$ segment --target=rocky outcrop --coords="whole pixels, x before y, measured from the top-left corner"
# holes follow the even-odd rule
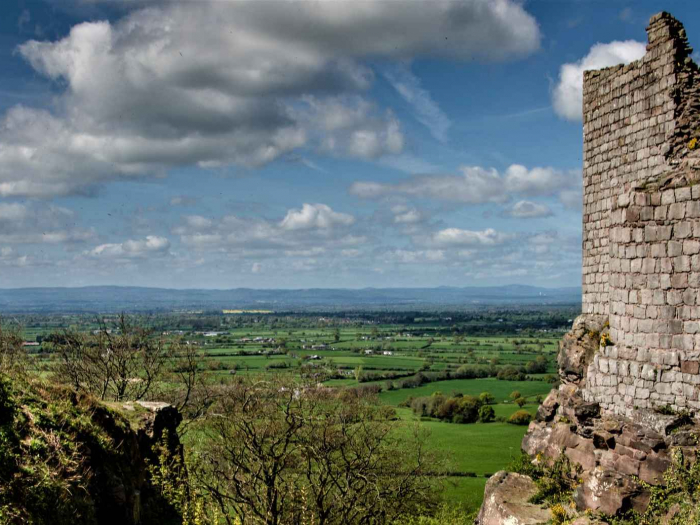
[[[591,512],[614,516],[632,509],[643,513],[649,502],[649,494],[645,484],[654,485],[663,483],[663,474],[671,463],[670,451],[680,446],[686,457],[693,458],[697,453],[697,437],[700,433],[700,427],[687,414],[659,413],[649,410],[637,410],[633,418],[603,412],[597,403],[587,402],[582,395],[587,380],[586,373],[605,336],[606,326],[601,316],[584,315],[577,318],[571,331],[561,340],[559,357],[561,385],[552,390],[539,408],[535,419],[530,425],[522,443],[522,449],[537,462],[551,463],[563,454],[573,463],[581,466],[580,484],[576,488],[572,498],[582,519],[589,519],[582,513]],[[484,505],[480,516],[500,516],[504,521],[510,512],[513,519],[530,518],[534,511],[520,500],[510,499],[518,491],[532,495],[525,487],[534,487],[533,481],[523,475],[518,478],[518,489],[513,491],[507,473],[500,473],[487,483]],[[494,521],[489,523],[508,523]]]
[[[529,502],[537,491],[535,484],[529,477],[519,474],[500,471],[490,478],[485,489],[484,502],[475,523],[479,525],[545,525],[551,517],[548,510]]]
[[[89,489],[95,494],[98,524],[137,525],[151,523],[178,523],[178,517],[168,503],[162,500],[160,494],[149,482],[148,465],[157,462],[153,446],[164,440],[170,455],[182,456],[182,446],[176,429],[183,419],[178,410],[166,403],[148,402],[97,405],[92,412],[92,419],[104,429],[111,438],[112,446],[108,449],[94,445],[89,446],[90,469],[93,473]]]

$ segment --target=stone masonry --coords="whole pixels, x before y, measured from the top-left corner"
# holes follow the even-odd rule
[[[649,486],[662,484],[675,450],[691,461],[700,461],[700,303],[700,72],[690,58],[691,51],[682,24],[665,12],[650,18],[646,56],[633,63],[584,73],[583,313],[562,340],[558,357],[560,384],[544,399],[521,444],[534,463],[550,464],[564,455],[579,468],[571,506],[566,506],[567,523],[586,525],[610,523],[609,517],[622,517],[629,511],[645,512],[651,497]],[[550,509],[532,504],[528,496],[536,491],[535,482],[527,476],[499,472],[487,482],[484,501],[476,523],[483,525],[523,524],[540,525],[552,523]],[[672,507],[661,522],[670,523],[676,511]]]
[[[587,401],[600,403],[602,410],[630,417],[635,409],[669,406],[673,409],[700,409],[700,185],[695,185],[700,179],[700,72],[693,61],[683,25],[666,12],[650,19],[646,56],[629,64],[584,73],[584,184],[583,243],[583,314],[608,315],[610,340],[605,342],[589,367],[583,397]]]

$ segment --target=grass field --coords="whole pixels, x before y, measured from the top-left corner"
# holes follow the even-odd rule
[[[457,393],[477,396],[483,392],[490,392],[498,402],[508,401],[511,393],[517,390],[526,398],[540,395],[545,396],[552,388],[551,384],[541,381],[505,381],[492,378],[472,379],[441,381],[431,383],[412,389],[404,389],[382,392],[379,396],[381,400],[390,405],[397,405],[408,398],[427,396],[439,391],[446,395]]]
[[[526,312],[511,314],[493,313],[489,319],[481,313],[461,322],[450,316],[432,315],[403,317],[401,322],[379,322],[374,319],[331,321],[314,316],[304,318],[264,316],[255,321],[255,316],[207,317],[207,325],[195,315],[179,316],[172,326],[163,325],[162,330],[175,330],[201,353],[200,367],[219,381],[226,382],[238,376],[263,375],[270,373],[298,375],[303,363],[328,373],[326,385],[343,389],[359,386],[352,371],[362,368],[363,378],[385,386],[387,377],[397,386],[403,377],[418,371],[429,372],[455,371],[465,365],[491,371],[492,375],[506,366],[524,367],[541,355],[547,358],[546,373],[529,374],[530,378],[543,380],[503,381],[492,378],[436,381],[419,387],[384,391],[379,394],[380,401],[395,407],[410,397],[428,396],[439,391],[448,396],[454,393],[477,396],[487,391],[497,399],[493,407],[497,418],[503,421],[519,408],[508,396],[517,389],[528,401],[524,409],[533,414],[537,411],[536,396],[546,396],[553,386],[543,379],[556,371],[556,351],[561,334],[542,324],[549,314],[530,314]],[[492,474],[506,467],[520,452],[520,444],[527,427],[511,425],[504,422],[461,424],[419,419],[408,408],[396,408],[399,417],[398,432],[409,434],[415,424],[428,433],[428,445],[446,460],[449,472],[473,473],[475,477],[448,477],[441,494],[447,501],[471,511],[476,510],[481,503],[487,474]],[[25,340],[33,341],[65,325],[75,326],[84,332],[98,328],[93,318],[73,316],[65,319],[56,318],[45,324],[34,322],[24,329]],[[48,350],[42,357],[48,369],[53,358]],[[490,335],[480,335],[488,327],[495,328]],[[501,322],[503,316],[511,325],[507,330]],[[218,333],[214,338],[203,335],[210,330]],[[321,359],[307,360],[310,355],[318,355]],[[365,354],[370,348],[375,355]]]

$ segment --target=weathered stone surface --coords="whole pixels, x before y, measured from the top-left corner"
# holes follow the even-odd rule
[[[526,453],[549,462],[563,454],[583,467],[582,482],[574,494],[579,510],[594,510],[613,515],[631,509],[642,511],[648,503],[648,494],[638,480],[654,485],[663,482],[662,476],[670,462],[670,449],[680,446],[689,457],[696,457],[700,405],[700,135],[700,71],[690,58],[691,50],[682,24],[666,13],[658,13],[649,21],[647,53],[639,61],[584,73],[583,100],[584,127],[583,204],[583,314],[576,319],[570,332],[563,337],[557,359],[561,385],[550,393],[530,425],[521,445]]]
[[[484,502],[475,523],[479,525],[545,525],[551,517],[548,510],[540,506],[527,502],[538,491],[533,481],[528,476],[500,471],[490,478],[486,485],[484,496]]]
[[[632,509],[642,511],[647,507],[649,496],[637,482],[632,478],[614,471],[606,470],[599,467],[583,473],[582,479],[583,483],[577,488],[574,494],[574,499],[579,510],[591,509],[605,514],[614,515],[619,512]]]
[[[607,317],[598,315],[581,315],[576,318],[571,331],[566,334],[560,342],[560,350],[557,358],[559,367],[559,372],[562,379],[571,382],[576,382],[584,378],[588,367],[599,345],[600,335],[604,328]]]

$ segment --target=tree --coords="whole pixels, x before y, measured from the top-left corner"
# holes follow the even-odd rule
[[[340,330],[336,328],[335,332],[334,333],[334,340],[336,343],[340,341]]]
[[[490,405],[495,403],[495,398],[491,393],[487,392],[483,392],[479,395],[479,399],[483,405]]]
[[[363,376],[363,367],[360,365],[354,369],[353,373],[356,380],[356,381],[360,382]]]
[[[4,373],[25,371],[28,357],[23,347],[23,340],[19,327],[4,327],[0,318],[0,372],[6,372]]]
[[[521,397],[521,393],[520,392],[516,390],[511,393],[509,397],[513,400],[515,401],[517,399]]]
[[[148,330],[132,325],[128,318],[122,314],[119,319],[117,329],[113,332],[102,323],[97,333],[91,336],[75,332],[68,331],[53,338],[55,351],[60,358],[55,374],[59,381],[67,383],[77,390],[87,391],[103,400],[121,401],[142,399],[149,393],[163,373],[168,356],[164,340],[160,337],[155,339]]]
[[[519,397],[514,400],[517,405],[521,408],[526,404],[526,399],[522,397]]]
[[[434,458],[425,453],[425,439],[417,432],[407,441],[394,431],[393,410],[377,403],[375,398],[357,390],[336,391],[280,380],[269,382],[240,382],[230,386],[215,408],[217,416],[209,421],[199,451],[188,466],[196,485],[217,503],[228,524],[233,524],[237,518],[244,524],[289,525],[299,523],[312,523],[320,525],[389,523],[435,505],[432,481],[426,474],[434,469]]]
[[[478,417],[480,422],[485,423],[492,422],[495,418],[495,413],[494,408],[488,405],[484,405],[480,407]]]

